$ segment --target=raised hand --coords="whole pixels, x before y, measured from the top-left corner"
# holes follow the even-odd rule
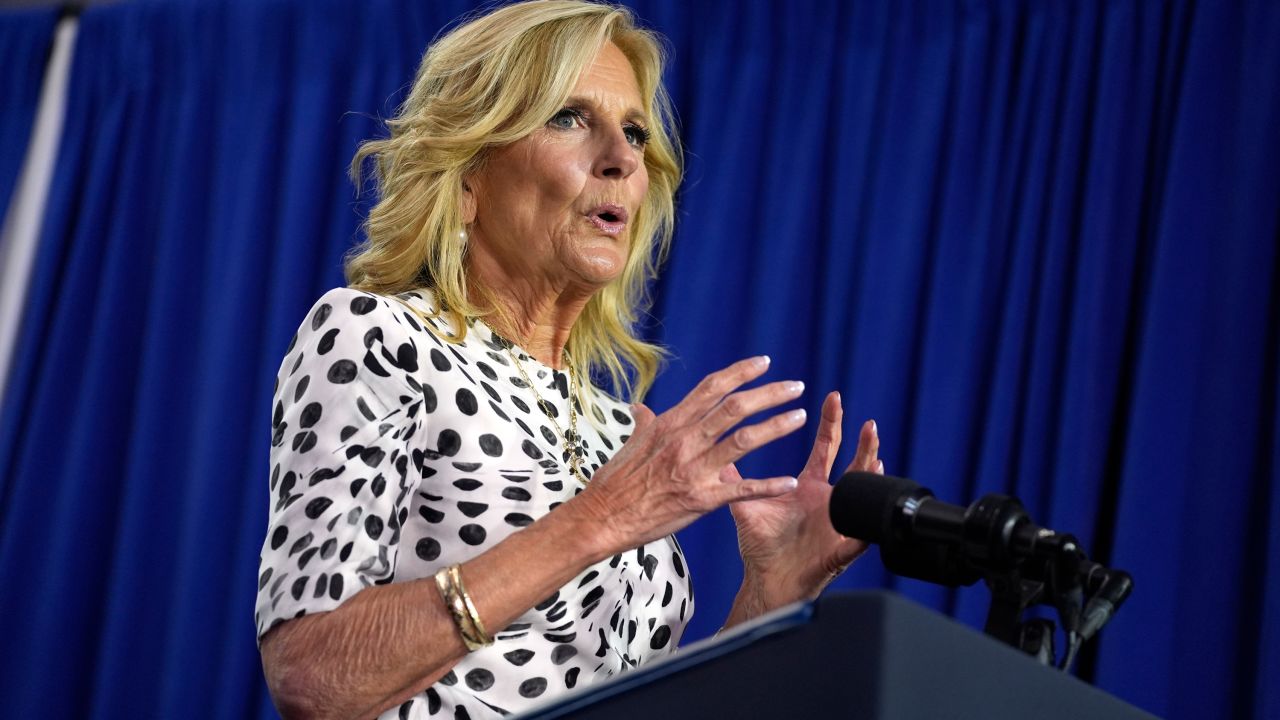
[[[799,429],[806,419],[803,409],[781,413],[759,423],[734,429],[744,418],[795,399],[804,389],[799,382],[776,382],[743,391],[738,388],[762,375],[769,368],[767,356],[743,360],[704,378],[680,403],[657,417],[644,405],[633,406],[637,429],[616,455],[595,473],[587,488],[572,501],[580,511],[587,512],[601,531],[598,540],[613,552],[623,551],[675,532],[702,515],[729,502],[783,497],[795,491],[799,480],[787,477],[725,483],[721,481],[722,470],[749,452]]]
[[[807,462],[800,474],[796,492],[734,503],[731,508],[737,526],[740,552],[744,563],[744,585],[727,626],[796,600],[813,598],[867,548],[863,541],[842,536],[835,531],[829,520],[828,505],[831,493],[830,475],[841,441],[842,408],[839,394],[832,392],[825,399],[816,439]],[[879,442],[875,421],[868,420],[861,428],[856,455],[846,471],[858,470],[883,473],[883,462],[878,458]],[[721,481],[730,487],[746,483],[732,464],[721,469]]]

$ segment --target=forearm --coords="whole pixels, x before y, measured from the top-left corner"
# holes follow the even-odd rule
[[[770,609],[761,584],[753,581],[749,578],[745,578],[737,594],[722,628],[727,629],[757,617]]]
[[[432,577],[413,581],[366,588],[335,610],[288,621],[264,637],[262,647],[264,670],[274,698],[284,717],[372,717],[435,682],[467,652]],[[592,564],[612,554],[614,549],[583,541],[599,534],[591,532],[591,523],[571,501],[461,566],[460,571],[478,614],[490,634],[498,632]]]
[[[769,578],[762,574],[748,571],[745,575],[722,629],[727,629],[792,603],[804,600],[811,600],[817,597],[826,583],[813,587],[799,583],[789,578]]]

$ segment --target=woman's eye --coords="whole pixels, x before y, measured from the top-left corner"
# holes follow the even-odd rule
[[[637,147],[642,148],[647,145],[650,139],[650,132],[646,129],[637,125],[629,125],[624,127],[624,132],[629,143]]]
[[[552,118],[548,123],[550,126],[562,129],[571,129],[577,125],[580,117],[578,113],[571,109],[566,108],[557,113]]]

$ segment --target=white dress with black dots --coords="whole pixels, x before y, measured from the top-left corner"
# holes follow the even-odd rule
[[[333,610],[366,586],[429,578],[441,567],[469,560],[574,496],[582,486],[569,475],[557,433],[507,355],[506,341],[476,321],[462,343],[448,343],[426,328],[407,304],[430,315],[433,301],[426,291],[386,297],[343,288],[329,291],[316,303],[296,333],[279,371],[273,400],[269,527],[261,554],[256,614],[258,638],[278,623],[309,613]],[[493,645],[468,654],[443,679],[382,718],[477,718],[522,711],[547,696],[603,679],[675,649],[694,607],[682,552],[672,536],[596,563],[496,635]],[[577,423],[586,453],[581,466],[588,477],[617,451],[633,429],[629,407],[594,387],[585,387],[591,401]],[[511,347],[564,429],[568,427],[568,377]],[[428,320],[440,335],[452,331],[443,317]]]

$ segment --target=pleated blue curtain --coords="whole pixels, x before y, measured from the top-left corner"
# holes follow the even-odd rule
[[[667,406],[700,376],[738,357],[765,351],[775,358],[770,376],[804,378],[813,418],[827,389],[841,390],[851,421],[878,419],[888,471],[916,478],[948,501],[965,504],[988,491],[1016,494],[1039,523],[1076,533],[1098,558],[1135,573],[1136,594],[1081,664],[1102,688],[1168,717],[1271,717],[1280,713],[1277,524],[1277,250],[1280,197],[1280,126],[1280,8],[1270,3],[1083,2],[833,3],[746,7],[723,18],[687,52],[698,79],[683,108],[693,161],[680,233],[660,294],[661,337],[681,354],[653,396],[655,406]],[[836,584],[841,587],[891,586],[980,627],[989,595],[982,587],[957,592],[888,577],[872,553]],[[738,582],[731,521],[724,511],[695,525],[689,563],[697,578],[725,588]],[[757,477],[797,471],[811,436],[798,434],[743,463]],[[711,633],[733,597],[702,593],[695,634]]]
[[[0,13],[0,81],[3,85],[3,102],[0,106],[0,172],[0,219],[8,206],[22,165],[35,116],[46,63],[52,48],[57,12],[48,8]]]
[[[0,621],[8,650],[0,654],[0,694],[13,717],[243,717],[274,714],[263,686],[251,618],[266,499],[261,466],[269,445],[259,417],[288,338],[316,295],[341,282],[340,255],[354,239],[360,211],[344,169],[359,140],[377,132],[374,116],[392,111],[387,101],[411,75],[421,50],[438,27],[467,8],[444,3],[308,2],[124,3],[84,12],[71,77],[67,122],[9,396],[0,425],[0,475],[6,479],[0,534]]]
[[[811,418],[828,388],[843,392],[850,438],[861,418],[877,418],[889,472],[914,477],[953,503],[992,491],[1019,495],[1036,521],[1080,536],[1096,558],[1132,571],[1138,589],[1080,667],[1098,685],[1161,716],[1269,718],[1279,714],[1280,602],[1280,282],[1280,6],[1270,2],[1200,3],[1148,0],[895,2],[683,3],[637,1],[634,7],[672,42],[670,83],[690,156],[677,237],[648,330],[677,354],[647,402],[663,410],[708,372],[751,353],[773,355],[771,377],[804,379]],[[355,241],[362,208],[343,173],[358,140],[378,133],[375,115],[389,115],[431,36],[473,4],[407,0],[135,1],[84,12],[72,73],[67,124],[0,435],[0,695],[14,716],[272,718],[251,629],[257,555],[266,517],[266,456],[271,382],[290,335],[315,297],[341,282],[340,254]],[[681,533],[699,593],[691,640],[719,627],[741,576],[730,519],[720,511]],[[974,625],[982,623],[986,590],[951,592],[887,576],[872,552],[837,583],[842,587],[892,587]],[[749,476],[797,471],[812,437],[801,432],[742,463]]]

